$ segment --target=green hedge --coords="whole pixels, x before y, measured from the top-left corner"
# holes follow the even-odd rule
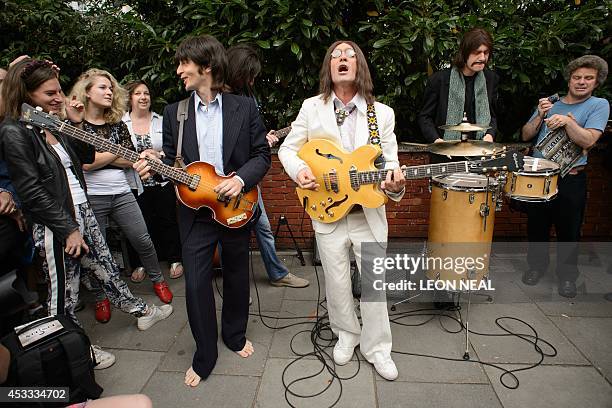
[[[295,116],[303,99],[317,93],[320,64],[326,48],[337,39],[350,38],[362,46],[371,65],[377,98],[396,109],[397,133],[402,140],[418,140],[419,134],[415,121],[428,73],[444,67],[454,54],[461,32],[475,26],[487,28],[494,35],[495,49],[491,65],[500,74],[500,131],[505,140],[513,139],[539,97],[567,90],[562,75],[563,66],[571,59],[590,52],[610,60],[610,0],[527,0],[455,1],[451,0],[379,1],[316,0],[307,2],[293,0],[228,1],[209,0],[176,1],[160,0],[123,2],[80,2],[85,5],[78,12],[59,0],[9,0],[0,4],[0,64],[5,65],[14,57],[23,53],[51,58],[61,66],[64,86],[68,88],[79,73],[93,66],[109,70],[121,80],[142,77],[150,82],[157,97],[154,104],[157,110],[185,95],[176,75],[173,54],[178,43],[187,35],[209,33],[228,46],[245,41],[259,47],[265,66],[256,86],[269,128],[285,127]],[[608,85],[596,93],[609,99],[612,89]],[[367,8],[377,10],[379,15],[371,18],[366,13]],[[121,4],[129,4],[132,9],[126,13],[121,11]]]

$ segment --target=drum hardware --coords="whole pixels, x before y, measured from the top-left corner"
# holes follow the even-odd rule
[[[481,216],[486,217],[489,215],[490,207],[486,204],[481,202],[480,211]],[[486,228],[486,223],[485,225],[485,230]]]
[[[390,306],[391,311],[396,311],[396,306],[404,303],[409,302],[413,299],[418,297],[421,296],[421,293],[416,293],[416,294],[403,299],[394,303]],[[424,242],[423,247],[420,254],[423,257],[427,255],[427,244],[428,243]],[[414,276],[410,273],[408,273],[409,276]]]
[[[442,199],[445,200],[447,199],[448,193],[447,191],[443,191],[442,195]],[[431,189],[431,184],[430,186],[430,191]]]
[[[545,180],[544,187],[544,195],[548,195],[548,194],[550,190],[551,180],[550,176],[547,176]]]
[[[474,193],[470,193],[469,196],[469,203],[472,204],[474,203],[475,196]]]
[[[503,200],[503,189],[507,181],[507,171],[503,171],[498,173],[496,177],[497,185],[495,190],[495,197],[493,201],[496,203],[495,211],[498,212],[502,210]]]

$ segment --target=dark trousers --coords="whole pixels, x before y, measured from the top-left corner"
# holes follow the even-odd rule
[[[580,231],[584,216],[587,193],[587,179],[584,171],[576,175],[568,175],[559,179],[558,188],[558,196],[550,202],[544,203],[530,203],[528,207],[528,235],[529,241],[528,260],[529,268],[543,272],[549,267],[549,251],[550,229],[554,224],[557,238],[557,275],[560,280],[576,281],[579,273],[577,265],[578,251],[578,242],[580,238]]]
[[[24,233],[20,232],[16,222],[11,218],[7,216],[0,216],[0,275],[7,273],[16,268],[19,264],[22,256],[24,244],[27,236]]]
[[[169,264],[181,261],[181,253],[176,211],[177,201],[174,188],[172,183],[168,183],[162,187],[158,185],[150,187],[145,187],[143,193],[136,197],[138,203],[146,223],[157,253],[159,260],[166,260]],[[134,249],[128,245],[131,266],[134,267],[142,266],[140,259]]]
[[[221,327],[222,339],[230,350],[239,351],[244,347],[246,340],[245,334],[247,326],[249,306],[249,263],[248,256],[250,236],[251,231],[249,227],[234,229],[225,228],[213,220],[208,210],[201,210],[190,230],[183,238],[182,254],[186,289],[186,299],[188,318],[196,346],[192,367],[201,378],[207,378],[215,366],[218,354],[217,347],[217,324],[213,286],[213,255],[218,242],[223,246],[222,256],[223,272],[223,303],[221,317]]]

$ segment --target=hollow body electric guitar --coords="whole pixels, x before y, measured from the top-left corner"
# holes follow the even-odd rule
[[[343,218],[355,204],[368,208],[376,208],[386,203],[387,197],[380,188],[381,181],[385,180],[388,170],[380,170],[375,168],[374,162],[381,153],[380,148],[373,145],[363,145],[351,153],[345,151],[327,139],[313,139],[304,144],[297,155],[308,164],[320,187],[316,190],[296,188],[299,199],[308,215],[314,220],[325,223],[333,223]],[[455,173],[483,173],[499,171],[515,171],[523,168],[523,155],[517,152],[510,152],[496,159],[465,161],[407,167],[402,170],[405,179],[416,179]]]
[[[157,161],[147,159],[152,170],[174,181],[177,197],[184,205],[195,210],[206,206],[212,211],[214,219],[221,224],[230,228],[240,228],[249,222],[257,210],[258,195],[257,188],[253,188],[249,192],[241,193],[234,199],[214,192],[213,188],[226,179],[233,177],[234,173],[227,176],[221,176],[217,175],[213,166],[204,162],[191,162],[184,170],[167,165]],[[90,133],[65,123],[56,116],[38,110],[27,104],[22,104],[22,122],[53,131],[72,137],[94,146],[99,150],[110,152],[133,163],[140,159],[138,153],[111,142],[102,137]]]

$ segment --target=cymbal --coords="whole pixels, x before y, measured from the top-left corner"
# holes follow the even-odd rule
[[[466,141],[447,141],[436,143],[429,145],[429,150],[431,153],[448,156],[477,156],[490,155],[494,153],[494,150],[500,152],[504,146],[502,144],[478,140],[468,140]]]
[[[490,126],[483,124],[472,124],[467,122],[463,122],[456,125],[442,125],[438,127],[443,130],[463,132],[484,131],[490,128]]]

